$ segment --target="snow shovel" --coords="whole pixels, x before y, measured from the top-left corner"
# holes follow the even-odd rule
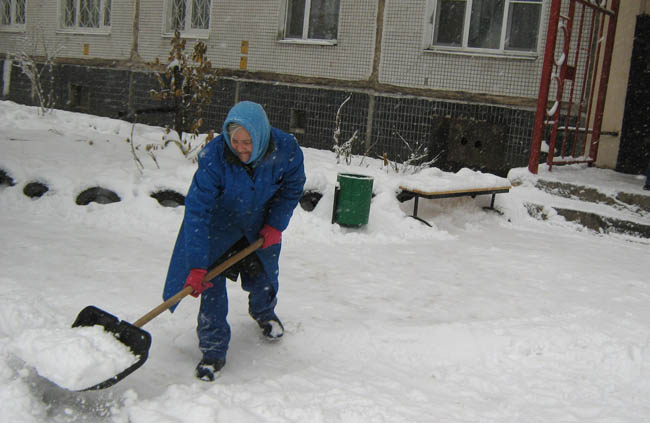
[[[104,389],[113,385],[123,379],[145,363],[151,343],[151,335],[141,327],[169,308],[176,304],[193,291],[191,287],[186,287],[178,293],[153,309],[132,324],[125,321],[120,321],[117,317],[94,306],[88,306],[81,311],[71,327],[82,327],[100,325],[108,332],[114,335],[119,341],[130,349],[134,356],[138,357],[138,361],[118,374],[93,386],[83,389],[83,391]],[[206,274],[204,281],[209,281],[262,246],[265,239],[261,238],[232,256]]]

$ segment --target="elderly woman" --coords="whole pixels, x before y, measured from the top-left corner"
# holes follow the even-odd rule
[[[275,311],[278,288],[278,263],[281,246],[281,237],[302,194],[305,179],[302,150],[293,136],[270,126],[266,113],[258,103],[240,102],[231,109],[224,123],[222,133],[205,146],[198,156],[198,167],[185,201],[185,213],[172,256],[163,295],[166,300],[188,285],[192,287],[194,296],[201,295],[197,332],[203,357],[196,368],[196,377],[211,382],[225,364],[231,333],[227,322],[228,304],[226,285],[226,277],[235,281],[241,276],[242,288],[249,293],[249,313],[259,326],[264,336],[271,340],[279,339],[285,330]],[[243,249],[260,237],[264,238],[263,247],[209,282],[201,283],[205,274],[235,252]]]

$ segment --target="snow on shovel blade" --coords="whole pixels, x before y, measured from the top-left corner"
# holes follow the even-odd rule
[[[149,333],[141,329],[142,326],[192,293],[194,288],[187,286],[173,296],[157,306],[132,324],[118,319],[118,318],[94,306],[88,306],[79,313],[72,327],[85,327],[99,325],[103,327],[105,331],[113,334],[118,341],[129,348],[134,356],[138,358],[136,362],[115,376],[83,390],[97,390],[109,387],[120,381],[141,366],[146,361],[151,343],[151,337]],[[228,268],[263,246],[264,238],[259,238],[212,269],[205,275],[203,282],[208,282]]]
[[[94,306],[87,306],[78,315],[71,327],[91,326],[100,325],[108,332],[114,335],[116,339],[129,348],[134,356],[138,357],[138,361],[118,374],[102,382],[90,387],[83,389],[83,391],[104,389],[113,385],[127,376],[141,366],[142,366],[148,357],[148,353],[151,343],[151,336],[148,332],[125,321],[120,321],[117,317],[102,310]]]

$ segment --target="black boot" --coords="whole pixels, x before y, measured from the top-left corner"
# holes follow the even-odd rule
[[[258,324],[262,330],[263,335],[266,339],[274,341],[282,337],[284,332],[284,328],[280,320],[275,315],[267,320],[257,320]]]
[[[196,377],[204,381],[211,382],[215,380],[219,373],[226,363],[226,359],[207,359],[203,358],[198,364],[195,370]]]

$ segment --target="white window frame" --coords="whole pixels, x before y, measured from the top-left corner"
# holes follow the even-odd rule
[[[64,9],[66,0],[57,0],[58,32],[77,33],[104,34],[109,34],[111,30],[112,14],[112,0],[100,0],[99,13],[99,25],[96,27],[88,27],[80,25],[80,20],[81,0],[73,0],[75,3],[75,21],[73,26],[64,26]],[[106,17],[105,15],[107,2],[111,5],[111,9],[108,19],[109,24],[106,26]]]
[[[455,54],[465,54],[486,56],[513,57],[532,59],[539,57],[542,40],[542,23],[545,13],[546,1],[542,0],[528,2],[520,0],[505,0],[502,24],[500,38],[499,48],[483,48],[469,47],[468,43],[470,28],[472,4],[473,0],[464,0],[466,4],[461,45],[462,46],[450,46],[434,44],[435,24],[437,21],[437,6],[441,0],[427,0],[427,7],[425,15],[425,27],[423,43],[423,48],[427,51],[448,53]],[[521,3],[540,4],[540,14],[538,24],[536,47],[534,51],[525,51],[504,48],[508,29],[508,20],[510,4]]]
[[[25,30],[25,23],[27,19],[27,13],[26,6],[27,0],[22,0],[24,13],[24,17],[25,22],[21,23],[16,23],[16,18],[17,4],[19,0],[8,0],[11,5],[11,18],[10,16],[11,22],[7,24],[3,23],[0,19],[0,31],[17,32],[21,32]]]
[[[192,16],[193,0],[184,0],[186,3],[185,28],[183,31],[180,31],[181,36],[186,37],[192,37],[202,39],[206,39],[209,37],[210,29],[212,25],[212,8],[215,0],[208,0],[210,1],[208,21],[208,28],[192,28]],[[171,16],[170,16],[172,9],[171,0],[164,0],[164,4],[162,34],[164,36],[169,37],[173,36],[175,31],[171,27]]]
[[[288,37],[288,23],[287,21],[289,17],[289,0],[284,0],[282,6],[280,16],[280,33],[281,35],[278,41],[282,43],[307,44],[324,45],[337,45],[340,28],[340,13],[342,0],[339,1],[339,9],[337,17],[337,34],[335,39],[322,39],[308,38],[309,30],[309,18],[311,10],[311,0],[305,0],[305,9],[303,17],[303,29],[301,38],[292,37]]]

